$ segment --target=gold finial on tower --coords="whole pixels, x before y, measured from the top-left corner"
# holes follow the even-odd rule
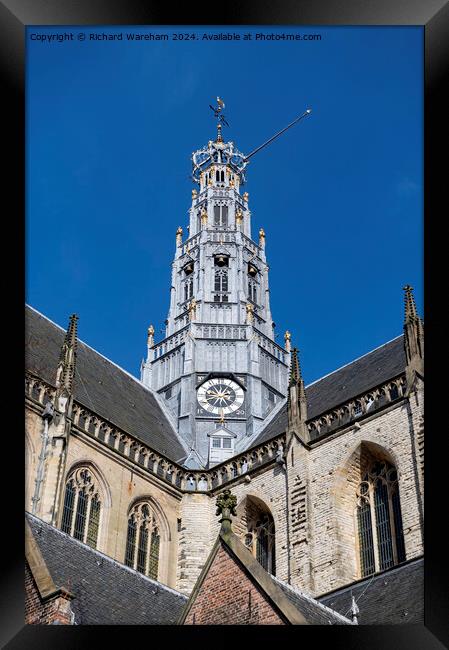
[[[196,311],[197,303],[195,299],[193,298],[189,304],[188,308],[189,314],[189,320],[191,321],[195,319],[196,315]]]
[[[252,324],[254,319],[254,308],[252,304],[247,302],[246,307],[246,320],[247,324]]]
[[[176,232],[176,245],[179,246],[182,244],[182,238],[183,230],[181,226],[179,226]]]
[[[208,217],[207,212],[204,206],[203,207],[201,211],[201,223],[203,227],[206,227],[207,225]]]
[[[237,228],[240,228],[242,224],[243,218],[243,214],[240,208],[240,206],[237,210],[236,215],[236,224]]]
[[[260,228],[259,233],[259,247],[264,248],[265,244],[265,232],[263,228]]]
[[[249,198],[249,196],[248,192],[244,192],[243,196],[243,200],[246,202],[248,202]]]
[[[291,350],[291,333],[287,330],[284,335],[285,345],[285,350],[288,352],[292,351]]]
[[[196,189],[192,189],[192,200],[196,198],[198,193]]]

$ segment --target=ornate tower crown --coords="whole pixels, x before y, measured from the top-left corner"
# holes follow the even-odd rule
[[[209,105],[217,121],[217,139],[214,141],[209,141],[208,145],[196,151],[192,155],[192,177],[195,183],[201,184],[201,173],[208,171],[212,164],[217,164],[229,166],[231,170],[241,176],[240,184],[244,184],[245,180],[243,172],[248,163],[245,156],[235,147],[233,142],[223,142],[221,130],[223,125],[229,126],[222,112],[225,105],[222,99],[217,96],[217,107]]]
[[[217,140],[215,141],[209,141],[208,145],[196,151],[192,155],[192,177],[195,182],[200,184],[200,178],[201,174],[209,169],[214,164],[223,164],[229,166],[233,171],[241,176],[241,183],[246,182],[243,173],[248,163],[244,155],[235,147],[233,142],[225,142]]]

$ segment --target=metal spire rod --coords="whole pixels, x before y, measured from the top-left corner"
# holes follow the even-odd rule
[[[243,159],[247,161],[256,153],[266,146],[283,133],[290,128],[295,124],[308,115],[312,112],[310,108],[294,120],[288,125],[273,136],[268,140],[254,150]]]

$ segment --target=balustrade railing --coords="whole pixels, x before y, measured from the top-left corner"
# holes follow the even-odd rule
[[[141,441],[103,420],[83,405],[74,401],[72,411],[72,423],[75,428],[84,432],[108,447],[113,449],[161,480],[182,491],[193,492],[210,492],[277,459],[282,459],[285,437],[284,433],[256,447],[243,452],[236,456],[207,470],[188,470],[150,448]],[[312,441],[327,433],[349,424],[383,406],[398,400],[404,396],[406,384],[405,376],[402,375],[307,422],[307,426]],[[26,395],[44,407],[48,401],[54,401],[55,388],[31,374],[27,374],[25,383]]]
[[[405,376],[402,375],[370,391],[339,406],[308,421],[307,424],[311,440],[313,440],[321,436],[337,429],[355,422],[360,418],[369,414],[384,406],[404,396],[406,383]]]

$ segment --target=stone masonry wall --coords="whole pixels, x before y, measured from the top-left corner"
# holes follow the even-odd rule
[[[165,485],[155,477],[147,475],[144,470],[131,464],[127,459],[119,457],[117,453],[82,434],[76,433],[70,436],[68,447],[64,481],[72,469],[80,465],[87,465],[99,486],[102,498],[101,505],[100,526],[97,546],[98,550],[123,563],[125,555],[128,513],[133,504],[140,499],[148,499],[152,505],[160,524],[161,538],[159,569],[159,581],[172,587],[176,586],[178,539],[177,522],[180,498],[175,489]],[[36,456],[40,454],[41,444],[42,418],[33,411],[29,410],[26,415],[26,437],[30,439],[26,446],[26,464],[27,468],[26,491],[26,509],[32,513],[32,497],[34,489],[37,466]],[[43,516],[38,510],[37,516]]]
[[[359,479],[358,461],[354,461],[363,445],[380,458],[390,459],[397,467],[406,554],[406,560],[423,554],[422,515],[419,504],[419,495],[413,437],[410,427],[407,403],[403,402],[365,420],[360,422],[360,427],[353,427],[341,435],[336,435],[313,447],[310,453],[310,476],[309,495],[312,506],[313,534],[310,538],[310,555],[313,568],[312,595],[318,595],[342,586],[360,577],[358,563],[355,510],[354,496],[354,487]],[[410,406],[413,419],[419,420],[420,416],[412,399]],[[292,576],[292,584],[301,586],[301,576]]]
[[[206,577],[187,616],[185,624],[208,625],[280,625],[285,624],[265,596],[255,587],[246,574],[229,555],[224,548],[220,547],[210,567]]]

